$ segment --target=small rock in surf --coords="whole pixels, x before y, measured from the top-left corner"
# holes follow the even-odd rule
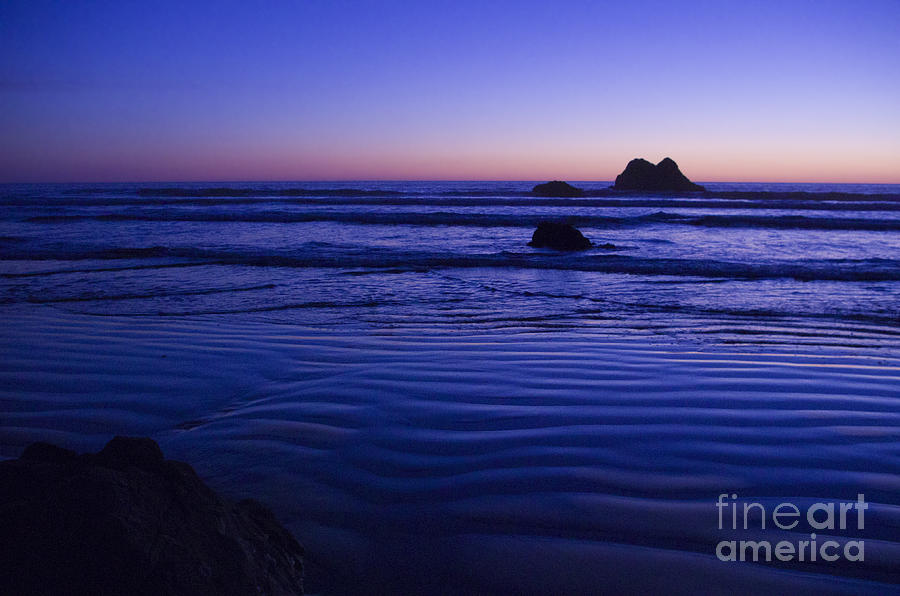
[[[549,248],[557,250],[566,251],[584,250],[590,248],[592,244],[581,232],[572,226],[567,224],[547,222],[541,222],[534,232],[531,240],[527,245],[537,248]]]

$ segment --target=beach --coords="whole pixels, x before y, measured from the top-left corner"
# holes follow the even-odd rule
[[[267,504],[306,548],[311,593],[382,592],[554,593],[696,591],[876,594],[896,590],[900,552],[900,340],[900,187],[888,185],[708,185],[705,193],[608,193],[609,182],[583,183],[584,199],[546,199],[530,195],[531,182],[364,182],[143,185],[4,185],[0,229],[0,347],[0,457],[12,458],[38,439],[81,451],[97,449],[115,434],[153,437],[171,458],[190,462],[205,481],[229,498],[253,497]],[[832,532],[801,524],[793,529],[719,527],[717,501],[723,493],[763,505],[866,502],[865,525]],[[865,560],[728,562],[716,556],[722,540],[810,540],[865,541]],[[585,252],[564,253],[525,246],[541,220],[573,222],[595,245]]]

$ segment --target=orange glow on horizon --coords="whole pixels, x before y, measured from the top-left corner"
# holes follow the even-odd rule
[[[433,143],[415,147],[403,146],[397,143],[379,148],[357,147],[351,150],[337,144],[313,149],[288,143],[272,146],[257,146],[235,143],[217,147],[204,146],[182,147],[180,152],[150,145],[134,146],[128,151],[109,149],[63,155],[63,147],[57,159],[47,159],[49,150],[28,160],[27,167],[17,169],[17,182],[168,182],[416,180],[476,181],[529,180],[612,181],[634,157],[642,157],[656,163],[666,156],[674,159],[687,177],[697,182],[818,183],[853,184],[900,184],[900,164],[891,151],[862,151],[852,159],[820,149],[816,152],[809,148],[791,151],[801,157],[793,161],[753,148],[742,151],[722,151],[716,155],[695,145],[653,154],[642,150],[635,141],[615,150],[585,142],[576,144],[532,142],[515,147],[462,140],[446,147]]]

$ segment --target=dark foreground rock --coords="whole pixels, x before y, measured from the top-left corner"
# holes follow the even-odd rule
[[[583,190],[562,181],[556,180],[534,186],[532,191],[535,195],[545,197],[579,197],[584,195]]]
[[[572,226],[567,224],[547,222],[541,222],[533,234],[532,239],[527,245],[538,248],[550,248],[558,250],[567,251],[582,250],[591,248],[592,244],[581,232]]]
[[[680,170],[674,160],[667,157],[655,165],[644,159],[634,159],[629,162],[623,172],[617,176],[613,189],[618,190],[661,191],[704,191],[704,187],[691,182]]]
[[[153,440],[116,437],[97,454],[79,454],[44,443],[30,445],[18,460],[0,461],[0,594],[143,594],[229,594],[302,594],[302,548],[263,505],[247,500],[232,504],[221,499],[201,481],[189,464],[164,459],[158,445]]]

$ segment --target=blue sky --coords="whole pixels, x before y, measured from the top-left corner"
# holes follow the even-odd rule
[[[475,2],[16,2],[0,4],[0,181],[403,179],[611,179],[631,157],[673,157],[691,177],[700,180],[900,182],[900,3],[896,1],[834,2]]]

